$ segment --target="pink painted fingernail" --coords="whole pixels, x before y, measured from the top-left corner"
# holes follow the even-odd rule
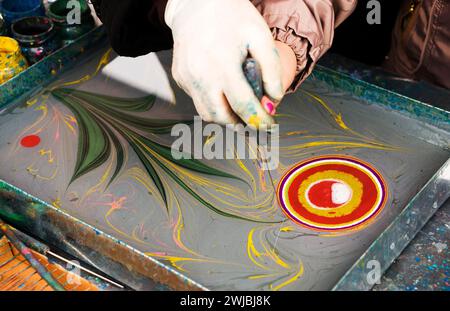
[[[263,96],[262,100],[261,98],[261,103],[267,113],[268,113],[272,116],[274,116],[276,112],[276,106],[267,96]]]
[[[264,105],[266,110],[269,114],[273,116],[275,113],[275,107],[273,103],[269,101],[266,101]]]

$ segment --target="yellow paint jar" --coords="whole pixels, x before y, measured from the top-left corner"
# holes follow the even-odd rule
[[[26,69],[29,66],[24,56],[22,54],[18,42],[12,38],[0,36],[0,84],[4,83]]]

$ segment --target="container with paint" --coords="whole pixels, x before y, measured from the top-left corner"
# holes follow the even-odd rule
[[[60,43],[55,34],[54,26],[51,20],[47,17],[27,17],[16,21],[12,24],[11,29],[12,35],[19,43],[23,53],[31,64],[33,64],[39,61],[43,58],[52,53],[60,47]]]
[[[7,26],[11,25],[15,21],[24,17],[37,16],[45,16],[45,9],[42,0],[4,0],[0,2],[0,12],[3,16],[4,19]]]
[[[12,38],[0,36],[0,84],[1,84],[12,78],[16,75],[25,70],[28,66],[27,62],[24,56],[22,54],[18,42]]]
[[[48,15],[52,20],[59,37],[64,45],[72,43],[79,37],[95,27],[95,23],[88,5],[85,0],[57,0],[49,5]],[[76,11],[79,7],[79,16]]]

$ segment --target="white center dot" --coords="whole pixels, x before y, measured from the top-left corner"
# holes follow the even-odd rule
[[[350,199],[352,194],[352,191],[349,186],[343,183],[337,182],[333,184],[332,183],[331,190],[332,198],[332,202],[335,204],[339,204],[339,205],[347,203]]]

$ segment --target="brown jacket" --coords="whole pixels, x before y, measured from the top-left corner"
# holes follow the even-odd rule
[[[425,80],[450,89],[450,0],[406,0],[401,10],[394,29],[391,47],[387,60],[384,65],[385,68],[403,77],[419,80]]]
[[[332,43],[335,28],[351,14],[356,5],[357,0],[251,0],[267,22],[273,34],[274,38],[287,44],[293,49],[297,57],[297,76],[289,91],[295,90],[311,72],[318,59],[329,49]],[[164,22],[164,13],[167,0],[92,0],[97,12],[104,23],[113,47],[119,54],[129,56],[137,56],[154,51],[171,48],[173,43],[170,31]]]

